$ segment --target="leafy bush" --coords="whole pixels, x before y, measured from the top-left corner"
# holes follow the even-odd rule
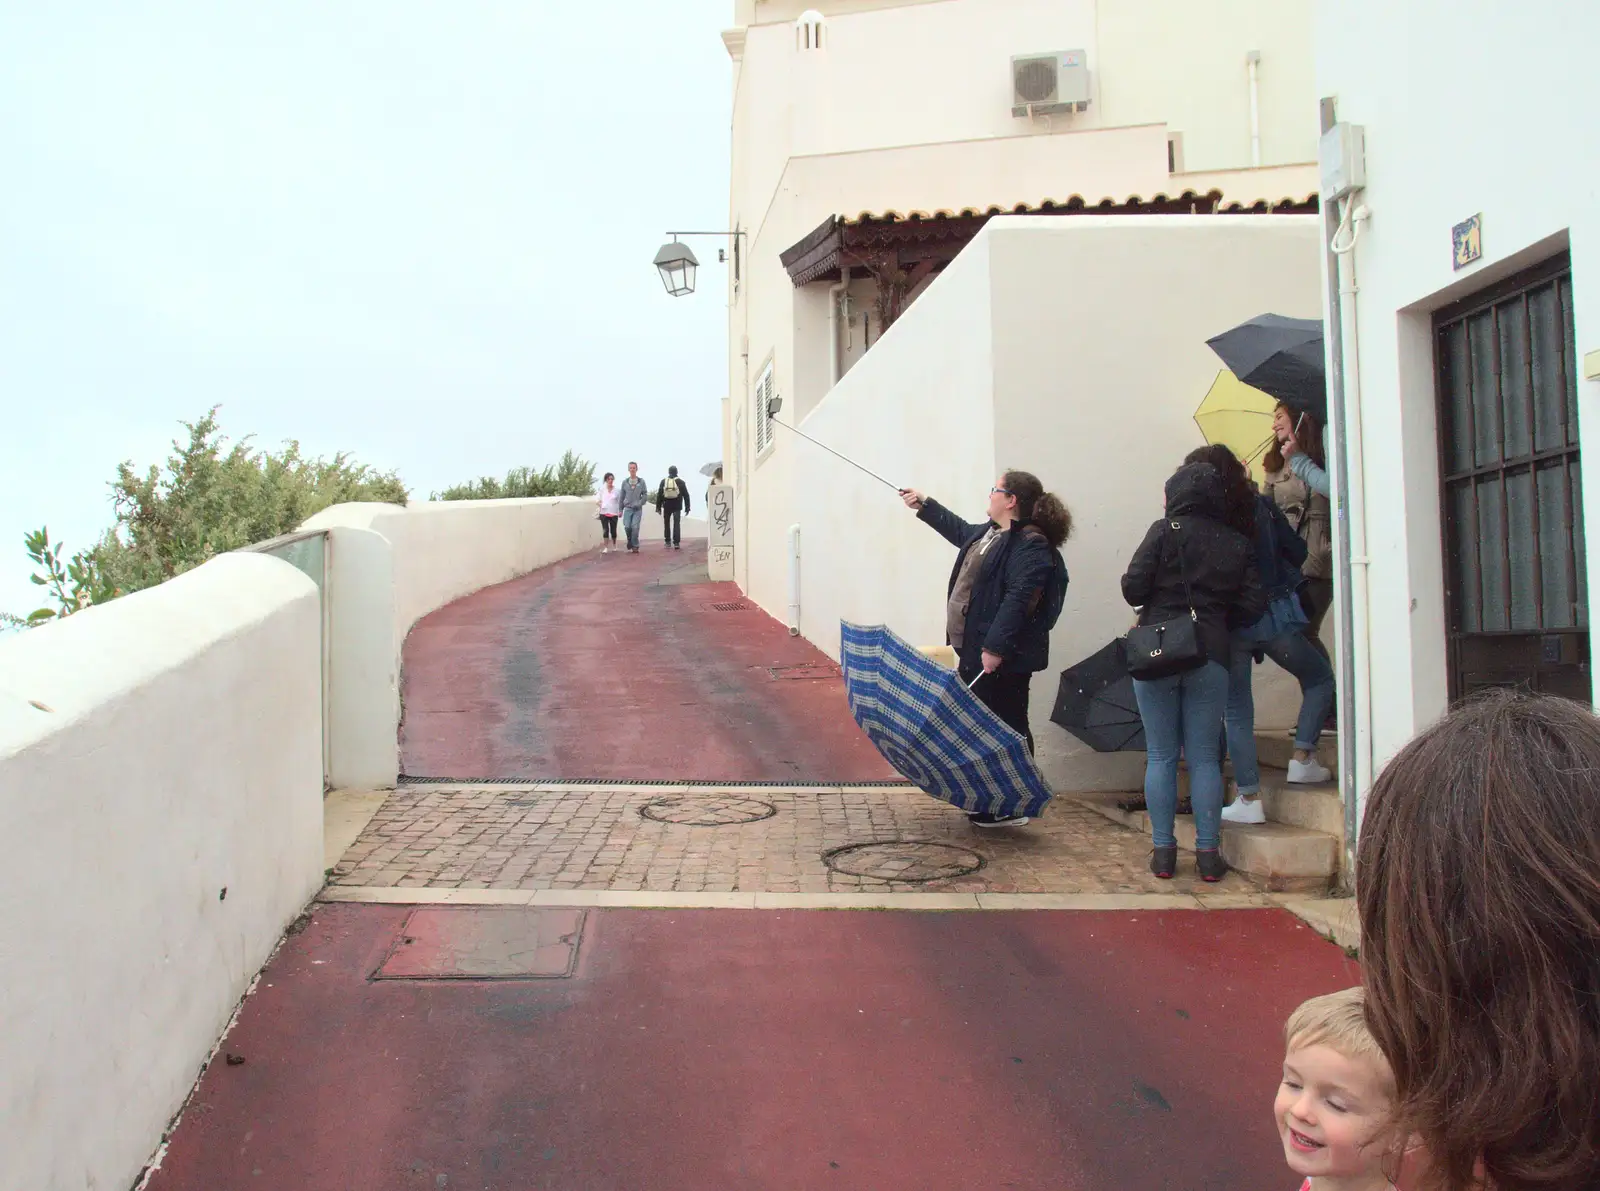
[[[430,499],[448,501],[563,496],[588,496],[594,494],[596,465],[569,450],[563,456],[559,464],[536,471],[530,467],[511,468],[503,480],[487,477],[454,486],[433,494]]]
[[[111,485],[116,522],[94,546],[78,552],[63,566],[61,544],[50,540],[46,527],[26,536],[25,547],[35,570],[31,581],[45,589],[54,605],[39,608],[26,617],[3,616],[8,625],[36,624],[157,584],[220,554],[290,532],[316,513],[336,503],[362,500],[405,504],[408,493],[394,472],[379,472],[340,453],[329,459],[303,457],[297,442],[290,440],[279,453],[251,449],[249,436],[228,446],[218,426],[215,406],[197,422],[183,424],[189,432],[188,441],[175,440],[164,469],[153,465],[141,474],[130,461],[121,464]]]

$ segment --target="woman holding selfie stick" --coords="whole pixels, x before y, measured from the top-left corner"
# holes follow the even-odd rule
[[[986,522],[971,524],[915,489],[899,490],[904,503],[959,550],[947,589],[946,634],[959,659],[959,674],[979,699],[1026,740],[1031,754],[1034,743],[1029,724],[1029,699],[1032,676],[1048,665],[1049,634],[1061,612],[1069,577],[1059,549],[1071,532],[1071,516],[1064,504],[1030,473],[1008,470],[989,491]],[[1017,826],[1028,822],[1027,816],[969,815],[975,826]]]

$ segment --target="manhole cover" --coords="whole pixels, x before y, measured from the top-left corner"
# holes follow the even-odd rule
[[[644,818],[663,823],[696,826],[724,826],[756,822],[776,816],[776,806],[764,801],[732,795],[689,795],[654,800],[641,807],[639,813]]]
[[[379,979],[558,979],[570,976],[575,966],[584,923],[584,910],[517,907],[427,908],[413,911],[375,977]]]
[[[984,860],[979,854],[959,846],[923,841],[874,841],[843,846],[824,853],[822,859],[829,869],[844,874],[894,882],[921,883],[970,875],[984,867]]]

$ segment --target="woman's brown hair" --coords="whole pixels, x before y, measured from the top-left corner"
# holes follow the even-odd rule
[[[1246,469],[1231,449],[1223,444],[1212,444],[1193,450],[1184,460],[1185,464],[1202,463],[1210,464],[1221,473],[1224,491],[1225,520],[1229,527],[1253,542],[1255,538],[1257,497]]]
[[[1356,878],[1367,1020],[1395,1072],[1399,1127],[1417,1136],[1428,1152],[1425,1191],[1575,1191],[1600,1187],[1600,722],[1585,705],[1561,699],[1498,691],[1475,697],[1406,746],[1381,774],[1371,792],[1361,831]]]
[[[1041,481],[1031,473],[1019,471],[1006,471],[1003,476],[1005,491],[1017,499],[1017,519],[1022,525],[1030,524],[1041,530],[1052,548],[1059,548],[1070,535],[1072,527],[1071,514],[1061,500],[1052,493],[1045,492]]]
[[[1276,408],[1287,413],[1295,430],[1295,437],[1300,449],[1320,467],[1326,467],[1323,438],[1323,427],[1313,414],[1299,411],[1281,402]],[[1275,435],[1262,458],[1262,465],[1267,474],[1272,475],[1283,472],[1286,464],[1281,445]]]

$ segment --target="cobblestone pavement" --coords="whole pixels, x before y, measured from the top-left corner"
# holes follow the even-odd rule
[[[956,809],[911,789],[731,787],[724,789],[623,786],[417,786],[392,793],[333,871],[337,885],[482,889],[587,889],[719,892],[941,891],[1007,893],[1185,893],[1220,887],[1201,885],[1184,864],[1176,881],[1158,881],[1147,872],[1148,840],[1072,802],[1058,798],[1027,828],[978,830]],[[1247,879],[1234,874],[1219,889],[1249,892]]]

